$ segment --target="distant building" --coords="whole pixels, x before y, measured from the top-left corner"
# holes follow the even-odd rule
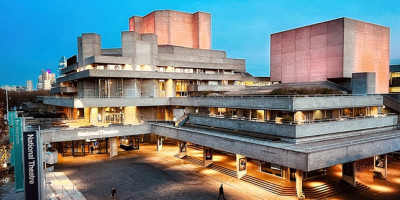
[[[55,82],[55,73],[51,73],[51,70],[47,69],[48,70],[42,70],[41,75],[38,76],[38,79],[37,90],[50,90],[51,88],[51,84]]]
[[[8,91],[15,91],[13,92],[20,91],[25,91],[26,89],[26,88],[20,85],[21,86],[11,85],[3,85],[5,86],[1,86],[0,88]]]
[[[26,80],[26,91],[33,91],[33,84],[32,80],[28,80],[27,82]]]
[[[1,86],[0,88],[8,91],[17,91],[17,86],[13,85],[12,86],[8,85],[3,85],[5,86]]]

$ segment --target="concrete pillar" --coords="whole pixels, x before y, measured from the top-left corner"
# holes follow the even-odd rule
[[[166,97],[175,97],[176,95],[176,85],[174,80],[170,79],[168,79],[167,81],[166,79],[165,86],[165,91]]]
[[[271,120],[271,112],[272,111],[268,110],[266,112],[266,120]]]
[[[109,138],[110,144],[110,157],[113,157],[118,155],[118,137],[112,137],[114,138]]]
[[[237,109],[237,116],[238,118],[242,118],[243,116],[243,109]]]
[[[236,167],[237,177],[238,179],[242,178],[246,173],[247,175],[247,159],[246,157],[242,155],[236,154]]]
[[[127,106],[125,107],[124,108],[124,124],[133,124],[138,123],[138,115],[137,106]]]
[[[290,180],[290,167],[288,167],[282,166],[282,178],[289,180]]]
[[[90,108],[90,117],[89,121],[91,125],[97,125],[99,120],[98,119],[98,108]]]
[[[161,151],[162,149],[163,141],[163,137],[161,136],[157,136],[157,151]]]
[[[186,156],[187,156],[187,143],[183,141],[179,141],[178,146],[179,151],[178,154],[178,158],[182,158]]]
[[[387,154],[382,155],[374,156],[374,168],[373,172],[374,176],[379,176],[376,178],[379,178],[383,180],[386,180],[387,178]]]
[[[204,167],[206,167],[213,163],[213,149],[208,147],[203,147],[203,155]]]
[[[256,111],[257,113],[257,121],[264,121],[264,110],[258,110]]]
[[[212,107],[210,107],[210,114],[213,115],[217,115],[218,113],[218,108]]]
[[[90,122],[90,108],[84,108],[84,121],[86,122]]]
[[[168,107],[164,107],[165,111],[165,115],[164,120],[169,121],[173,120],[174,114],[172,108]]]
[[[304,198],[303,190],[302,189],[303,175],[303,171],[296,169],[296,186],[297,196],[300,198]]]
[[[342,166],[342,179],[355,187],[356,185],[356,162],[349,162],[347,163],[343,163]]]
[[[72,115],[71,119],[78,119],[79,115],[78,117],[78,109],[77,108],[73,108]]]

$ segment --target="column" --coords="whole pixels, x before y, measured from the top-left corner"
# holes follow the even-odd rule
[[[97,125],[99,120],[98,119],[98,108],[90,108],[90,117],[89,121],[91,125]]]
[[[167,79],[169,80],[166,80],[165,85],[165,91],[166,97],[175,97],[176,95],[176,90],[175,81],[171,79]]]
[[[73,108],[71,119],[78,119],[78,109],[77,108]]]
[[[137,114],[138,114],[137,110],[137,106],[128,106],[124,107],[124,124],[134,124],[138,122],[138,118]]]
[[[89,122],[90,120],[90,108],[84,108],[84,120],[85,122]]]
[[[109,138],[110,148],[110,157],[113,157],[118,155],[118,141],[117,143],[118,138],[116,137],[111,137],[113,138]]]
[[[203,155],[204,167],[206,167],[213,163],[213,149],[208,147],[203,147]]]
[[[264,121],[264,110],[257,110],[257,121]]]
[[[179,141],[178,146],[179,150],[178,154],[178,158],[182,158],[186,156],[187,156],[187,143],[183,141]]]
[[[266,112],[266,120],[271,120],[271,112],[272,111],[268,110]]]
[[[286,180],[290,180],[290,167],[288,167],[282,166],[282,178],[285,178]]]
[[[299,198],[303,198],[304,200],[304,196],[302,188],[303,176],[303,171],[296,169],[296,187],[297,195]]]
[[[356,185],[356,162],[349,162],[347,163],[343,163],[342,166],[342,179],[347,182],[351,185],[355,187]]]
[[[238,179],[242,178],[246,173],[247,175],[247,159],[246,157],[242,155],[236,154],[236,169],[237,177]]]
[[[382,155],[374,156],[374,168],[373,172],[374,178],[379,178],[383,180],[386,180],[387,178],[387,154]]]
[[[162,149],[163,141],[163,137],[161,136],[157,136],[157,151],[161,151]]]

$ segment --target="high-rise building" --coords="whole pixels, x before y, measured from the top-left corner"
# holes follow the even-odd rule
[[[347,18],[341,18],[329,21],[271,34],[271,49],[270,53],[271,57],[270,65],[271,73],[271,81],[279,81],[283,83],[303,82],[324,81],[329,80],[341,84],[350,84],[353,73],[368,72],[374,72],[375,80],[375,89],[377,93],[387,93],[389,90],[388,84],[389,74],[389,55],[390,29],[387,27],[351,19]]]
[[[33,84],[32,80],[28,80],[27,82],[26,80],[26,91],[33,91]]]
[[[51,70],[47,69],[48,70],[42,70],[40,75],[38,77],[37,90],[50,90],[52,86],[50,85],[54,83],[56,79],[55,77],[55,73],[51,73]]]

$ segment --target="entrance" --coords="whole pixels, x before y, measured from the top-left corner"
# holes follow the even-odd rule
[[[86,140],[71,141],[67,141],[59,143],[56,144],[56,147],[63,157],[68,156],[74,156],[72,157],[81,156],[86,156],[87,154],[91,154],[91,148],[93,145],[94,149],[94,153],[99,154],[108,153],[108,138],[104,138],[100,139],[97,139],[85,141]]]

